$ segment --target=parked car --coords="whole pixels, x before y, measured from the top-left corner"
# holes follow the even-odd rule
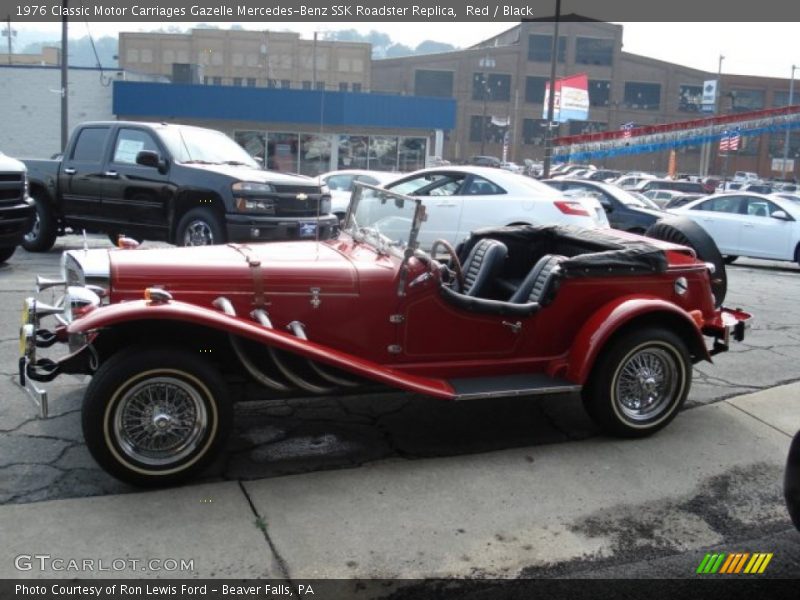
[[[728,262],[733,262],[739,256],[800,262],[800,205],[775,195],[769,196],[744,192],[711,195],[692,202],[670,212],[690,218],[706,230],[711,236]]]
[[[514,173],[521,174],[525,172],[525,167],[513,162],[503,162],[499,165],[501,169]]]
[[[637,174],[635,175],[624,175],[610,182],[611,183],[623,189],[633,189],[641,182],[645,180],[655,179],[655,176],[647,174]]]
[[[774,190],[772,185],[764,183],[747,183],[738,188],[742,191],[751,192],[761,194],[772,194]]]
[[[706,189],[703,183],[683,180],[657,179],[647,179],[639,182],[632,188],[627,188],[641,193],[645,193],[651,190],[674,190],[686,193],[704,193]]]
[[[680,193],[671,199],[664,208],[667,210],[680,207],[685,205],[699,198],[704,197],[709,194],[686,194]]]
[[[248,240],[294,239],[302,237],[330,237],[335,231],[339,221],[330,212],[330,198],[312,178],[263,170],[237,143],[221,132],[183,125],[113,121],[84,123],[74,129],[62,160],[26,160],[30,179],[30,192],[36,207],[36,221],[22,244],[27,250],[37,252],[47,251],[67,228],[106,233],[113,241],[122,233],[140,239],[163,240],[180,245],[203,245]]]
[[[588,175],[587,179],[592,181],[596,181],[609,182],[621,176],[620,171],[605,169],[598,169],[593,171]]]
[[[665,208],[670,201],[677,197],[684,196],[686,193],[676,190],[656,189],[652,189],[643,193],[644,196],[650,199],[661,208]]]
[[[645,232],[652,225],[664,216],[663,212],[648,207],[645,202],[637,198],[627,191],[612,184],[581,180],[547,180],[543,182],[563,191],[575,191],[581,194],[596,198],[600,203],[607,215],[610,224],[613,228],[640,234]]]
[[[429,249],[436,239],[445,239],[455,246],[464,241],[471,231],[485,227],[524,224],[571,224],[586,227],[608,227],[608,220],[599,202],[593,199],[580,199],[568,198],[537,180],[502,170],[482,167],[442,167],[417,171],[383,186],[398,193],[424,198],[427,219],[426,226],[420,233],[419,241],[423,249]]]
[[[713,293],[724,275],[724,264],[712,275],[703,253],[672,243],[612,232],[554,225],[485,229],[470,238],[458,254],[447,241],[438,239],[430,255],[417,247],[427,210],[421,199],[359,185],[343,232],[334,240],[142,250],[106,249],[68,251],[63,259],[63,282],[38,282],[42,286],[63,286],[66,295],[62,310],[30,298],[25,302],[21,335],[20,381],[47,414],[47,393],[37,384],[67,373],[92,375],[82,406],[83,430],[89,452],[107,472],[127,482],[151,486],[174,484],[200,471],[219,452],[231,427],[232,405],[252,383],[277,396],[353,393],[383,385],[448,401],[581,392],[588,413],[603,431],[621,437],[644,437],[666,426],[681,408],[691,387],[692,365],[728,349],[729,340],[743,340],[748,313],[717,307],[725,296]],[[692,241],[710,253],[714,245],[700,228],[686,221],[665,224],[655,235]],[[54,360],[40,356],[41,347],[68,344],[70,353]],[[451,257],[446,265],[433,259],[438,247]],[[50,331],[43,322],[49,314],[62,320]]]
[[[482,166],[486,167],[499,168],[503,162],[499,158],[492,156],[474,156],[469,160],[470,164],[477,166]]]
[[[796,529],[800,530],[800,430],[793,438],[788,455],[784,478],[784,495],[788,511],[791,519]]]
[[[31,228],[34,215],[33,203],[28,196],[28,183],[26,167],[23,163],[0,152],[0,264],[6,262],[14,253],[17,247],[23,240],[25,235]]]
[[[733,177],[733,181],[739,183],[747,183],[756,182],[760,180],[759,175],[753,172],[736,171]]]
[[[400,177],[400,173],[392,172],[351,169],[334,171],[322,174],[318,178],[320,185],[327,185],[331,198],[331,212],[342,221],[346,214],[355,182],[358,181],[373,185],[382,185]]]

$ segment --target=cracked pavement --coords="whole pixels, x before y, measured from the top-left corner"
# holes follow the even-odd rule
[[[568,443],[597,436],[576,395],[492,400],[453,404],[401,393],[384,393],[376,395],[257,401],[237,405],[234,431],[227,450],[203,477],[205,482],[228,480],[243,481],[336,469],[347,469],[388,458],[408,460],[476,454],[492,451]],[[23,391],[15,384],[19,313],[23,298],[31,293],[35,275],[57,277],[60,252],[83,244],[81,237],[61,237],[52,252],[36,255],[20,249],[0,270],[0,453],[0,505],[135,491],[107,475],[94,463],[83,442],[80,421],[80,405],[84,383],[74,376],[63,376],[48,385],[52,418],[41,420]],[[741,259],[728,268],[729,294],[725,304],[752,311],[756,317],[744,343],[734,345],[731,351],[695,368],[695,377],[685,410],[800,379],[800,314],[796,309],[796,298],[800,298],[800,269],[794,264]],[[104,236],[90,236],[91,246],[107,246]]]

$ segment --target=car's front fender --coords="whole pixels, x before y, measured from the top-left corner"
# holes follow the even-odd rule
[[[677,323],[679,327],[678,334],[684,339],[691,354],[701,359],[710,360],[710,356],[705,345],[702,332],[689,313],[674,304],[656,297],[644,296],[627,296],[607,303],[595,312],[584,324],[577,334],[569,354],[566,378],[576,383],[585,384],[600,351],[613,336],[624,327],[638,319],[648,319],[648,324],[658,324],[660,318],[666,328],[674,330]]]
[[[452,387],[444,380],[421,377],[396,371],[379,364],[298,337],[291,333],[264,326],[248,318],[231,316],[217,310],[178,301],[171,301],[158,303],[139,300],[100,307],[69,324],[67,334],[83,334],[120,325],[153,320],[169,321],[195,325],[202,328],[208,328],[248,339],[314,360],[389,386],[444,399],[452,399],[454,395]]]

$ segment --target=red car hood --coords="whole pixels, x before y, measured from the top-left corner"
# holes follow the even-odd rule
[[[150,286],[159,286],[175,294],[213,291],[220,294],[233,292],[253,293],[255,276],[263,279],[264,292],[309,292],[310,287],[319,287],[330,293],[356,293],[358,286],[357,271],[349,259],[324,242],[282,242],[220,245],[205,247],[110,251],[112,293],[116,299],[130,297],[141,298],[143,289]]]

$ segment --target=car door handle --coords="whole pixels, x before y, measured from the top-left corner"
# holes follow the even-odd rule
[[[64,167],[63,172],[68,175],[72,175],[76,173],[76,169],[72,168],[65,168]]]
[[[119,176],[117,172],[115,171],[113,171],[109,170],[111,171],[107,171],[103,174],[107,177],[112,178],[116,178]]]

